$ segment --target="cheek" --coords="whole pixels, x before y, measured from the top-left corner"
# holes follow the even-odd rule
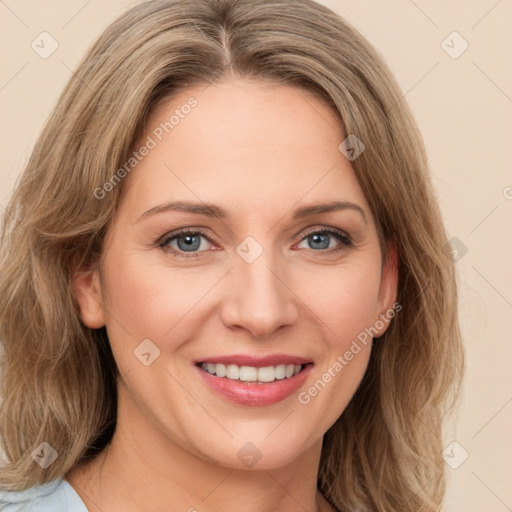
[[[134,356],[134,351],[144,340],[149,339],[161,350],[163,338],[168,346],[173,336],[165,336],[187,312],[198,299],[193,289],[184,291],[183,281],[175,274],[177,279],[163,273],[161,267],[153,264],[140,254],[123,254],[118,250],[117,255],[105,261],[104,270],[105,287],[108,291],[105,301],[105,308],[107,312],[107,329],[111,346],[119,368],[125,371],[138,363]],[[111,251],[114,256],[117,251]]]
[[[208,299],[225,270],[219,269],[208,271],[204,268],[173,268],[163,265],[161,260],[156,261],[145,253],[125,253],[113,247],[110,258],[105,261],[104,271],[105,287],[108,291],[105,303],[107,314],[107,327],[112,349],[120,367],[134,364],[133,351],[144,339],[149,339],[162,351],[171,352],[177,349],[201,324],[201,317]]]
[[[303,276],[301,288],[299,294],[318,320],[322,324],[326,339],[333,349],[345,350],[346,346],[377,319],[378,296],[380,283],[380,264],[345,265],[335,269],[331,272],[318,273]]]
[[[109,265],[105,271],[106,279],[106,286],[109,291],[105,307],[110,308],[113,316],[117,315],[118,319],[128,330],[132,330],[136,326],[139,333],[153,330],[157,327],[154,323],[159,316],[160,310],[164,304],[172,304],[174,295],[177,300],[178,291],[166,286],[162,281],[157,279],[150,266],[139,264],[137,258],[126,257],[117,259],[113,265]]]
[[[325,432],[341,415],[354,395],[366,371],[371,352],[372,340],[368,330],[375,320],[380,279],[380,267],[366,266],[364,270],[356,268],[340,270],[332,279],[326,280],[322,293],[317,293],[311,301],[315,313],[322,321],[323,340],[325,344],[322,358],[317,366],[315,377],[306,388],[298,394],[297,399],[302,411],[310,418],[315,418],[316,431]]]

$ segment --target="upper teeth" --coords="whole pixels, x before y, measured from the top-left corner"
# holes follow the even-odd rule
[[[281,380],[285,378],[289,378],[299,373],[301,369],[301,365],[282,365],[262,367],[240,366],[233,364],[228,365],[211,363],[202,363],[201,368],[205,371],[218,377],[224,377],[233,380],[240,380],[246,382],[271,382],[277,379]]]

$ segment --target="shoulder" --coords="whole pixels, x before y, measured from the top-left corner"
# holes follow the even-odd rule
[[[84,504],[69,483],[61,478],[48,483],[21,491],[4,491],[0,490],[0,510],[3,512],[88,512]]]

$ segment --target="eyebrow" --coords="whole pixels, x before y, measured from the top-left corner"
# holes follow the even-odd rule
[[[200,203],[185,201],[175,201],[158,205],[146,211],[138,218],[137,222],[154,215],[170,211],[176,211],[202,215],[221,219],[225,219],[229,217],[227,211],[217,205],[206,203]],[[329,202],[306,206],[296,209],[293,214],[293,219],[297,219],[328,212],[344,210],[352,210],[358,212],[367,224],[367,218],[364,209],[355,203],[347,201],[331,201]]]

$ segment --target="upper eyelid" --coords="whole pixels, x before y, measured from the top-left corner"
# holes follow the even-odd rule
[[[338,228],[322,226],[323,227],[320,227],[306,228],[305,233],[303,236],[303,238],[315,233],[324,231],[328,232],[332,232],[332,233],[345,236],[350,239],[352,238],[350,234],[345,230]],[[302,230],[301,233],[303,232]]]
[[[164,243],[170,240],[187,234],[198,235],[202,236],[208,240],[213,243],[214,241],[211,236],[208,235],[199,229],[183,228],[185,229],[167,233],[159,239],[159,243]]]

